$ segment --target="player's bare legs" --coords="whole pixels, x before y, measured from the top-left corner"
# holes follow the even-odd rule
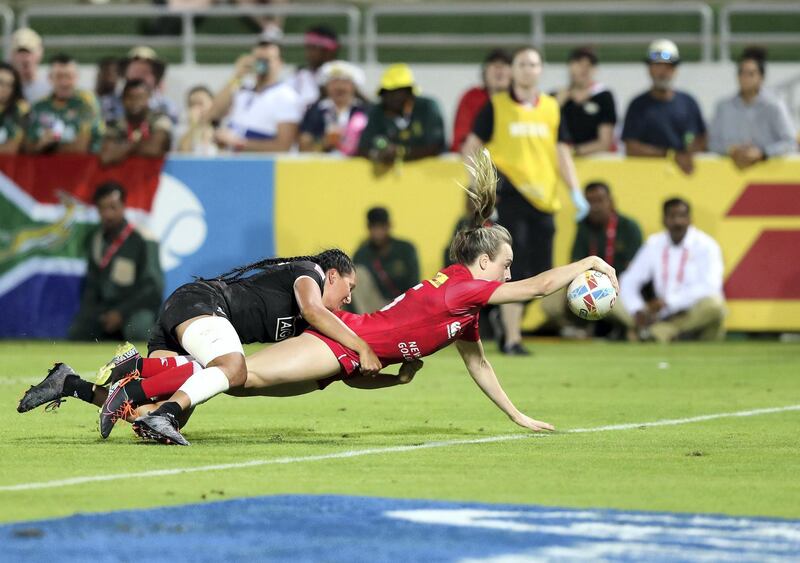
[[[247,357],[247,378],[243,387],[235,393],[240,396],[271,395],[270,386],[316,380],[338,374],[341,370],[341,366],[334,354],[322,340],[310,334],[302,334],[297,337],[291,338],[257,352]]]

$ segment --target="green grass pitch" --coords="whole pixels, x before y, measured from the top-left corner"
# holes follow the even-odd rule
[[[0,343],[0,521],[7,522],[88,512],[209,501],[227,498],[285,493],[328,493],[566,506],[800,517],[800,410],[687,424],[579,434],[562,433],[529,439],[383,453],[352,458],[312,460],[156,477],[152,476],[21,491],[2,491],[3,486],[87,476],[108,475],[331,453],[523,433],[485,398],[470,378],[453,348],[432,356],[411,385],[376,391],[355,390],[338,383],[323,391],[291,399],[218,397],[198,409],[186,429],[191,448],[166,447],[137,441],[127,424],[120,424],[106,442],[97,433],[97,410],[72,398],[53,414],[39,409],[21,416],[14,410],[23,390],[42,376],[53,361],[65,361],[80,372],[91,373],[113,353],[113,344],[32,343],[7,341]],[[623,344],[534,342],[534,358],[505,358],[490,349],[489,356],[510,398],[527,414],[554,424],[561,430],[641,422],[800,404],[800,345],[769,343],[680,344],[669,347]]]

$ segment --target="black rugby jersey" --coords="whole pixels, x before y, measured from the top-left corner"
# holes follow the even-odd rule
[[[300,333],[309,326],[300,315],[300,309],[294,294],[294,285],[297,279],[304,276],[313,279],[323,292],[324,286],[325,274],[319,265],[309,261],[298,261],[271,266],[251,276],[229,283],[219,283],[229,310],[224,312],[236,330],[242,343],[246,344],[256,342],[277,342]]]

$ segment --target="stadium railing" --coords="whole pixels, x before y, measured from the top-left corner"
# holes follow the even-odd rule
[[[701,58],[705,63],[713,59],[713,12],[707,4],[700,2],[671,2],[663,4],[628,2],[615,5],[592,2],[562,3],[448,3],[437,4],[374,6],[366,10],[364,42],[367,62],[379,63],[378,48],[383,47],[394,47],[412,44],[418,47],[461,47],[483,45],[490,47],[517,46],[521,44],[532,44],[540,48],[546,44],[571,46],[583,44],[608,45],[647,45],[659,32],[655,31],[644,33],[547,33],[544,17],[549,15],[594,14],[600,15],[693,14],[700,18],[700,31],[692,33],[669,33],[670,38],[679,43],[699,45],[701,49]],[[527,16],[531,19],[529,35],[506,33],[493,34],[419,33],[379,33],[378,22],[379,17],[402,16],[426,16],[447,14],[479,17],[503,15],[514,16]]]
[[[719,13],[719,32],[720,60],[725,61],[731,60],[731,48],[735,45],[757,44],[765,46],[778,45],[786,45],[793,46],[800,45],[800,35],[797,31],[785,32],[766,29],[761,29],[756,32],[738,31],[733,30],[733,17],[739,15],[763,16],[790,15],[800,18],[800,3],[795,2],[775,3],[760,3],[734,3],[723,6]]]
[[[14,14],[10,8],[4,5],[0,5],[0,19],[2,22],[0,29],[2,29],[2,42],[1,44],[5,59],[10,59],[11,45],[11,37],[14,27]]]
[[[28,26],[31,19],[38,17],[73,19],[82,18],[154,18],[167,17],[180,18],[182,24],[180,36],[146,36],[146,43],[153,47],[180,47],[182,51],[182,64],[192,64],[196,62],[196,46],[252,46],[254,35],[230,34],[196,34],[194,18],[199,17],[215,17],[236,18],[244,16],[312,16],[316,17],[333,16],[344,17],[347,22],[347,31],[343,39],[349,61],[356,61],[358,56],[361,15],[357,7],[346,5],[309,5],[283,4],[269,6],[218,6],[199,9],[178,11],[162,6],[136,5],[92,6],[87,5],[71,6],[32,6],[21,12],[19,19],[20,27]],[[47,36],[47,46],[61,48],[101,46],[135,46],[144,42],[141,35],[120,34],[106,35],[52,35]],[[282,43],[289,46],[303,45],[303,33],[283,35]]]

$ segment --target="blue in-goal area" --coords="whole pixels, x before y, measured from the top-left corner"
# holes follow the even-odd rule
[[[489,561],[754,561],[796,561],[800,553],[800,521],[759,518],[503,505],[338,496],[272,496],[150,509],[79,515],[57,519],[0,525],[2,561],[293,561]]]

